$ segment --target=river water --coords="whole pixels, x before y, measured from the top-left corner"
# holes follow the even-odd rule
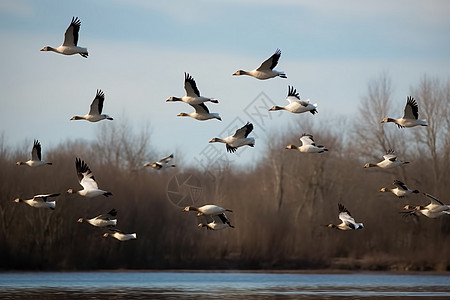
[[[112,272],[15,272],[0,273],[0,299],[228,299],[375,299],[425,299],[450,299],[450,275],[421,274],[357,273],[331,274],[303,273],[219,272],[188,272],[114,271]]]

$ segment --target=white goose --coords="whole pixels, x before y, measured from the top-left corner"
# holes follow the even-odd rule
[[[203,103],[191,105],[195,110],[195,112],[191,113],[181,113],[176,116],[186,116],[202,121],[210,119],[217,119],[221,121],[222,120],[218,113],[210,113],[207,107],[204,103]]]
[[[227,228],[234,228],[234,227],[228,219],[225,214],[226,213],[221,213],[221,214],[214,216],[209,216],[212,221],[208,221],[207,219],[205,223],[202,223],[204,222],[198,224],[198,227],[205,227],[209,230],[221,230]],[[216,218],[214,217],[218,217],[218,219]]]
[[[285,74],[282,72],[274,70],[275,65],[276,66],[281,55],[281,50],[277,49],[275,53],[269,58],[261,64],[258,68],[251,71],[249,71],[239,70],[232,74],[233,75],[248,75],[258,79],[263,80],[279,76],[279,77],[283,78],[287,78]]]
[[[88,54],[87,48],[77,46],[79,36],[79,32],[81,24],[81,21],[77,17],[73,17],[71,23],[65,32],[64,41],[62,45],[56,48],[48,46],[43,47],[40,51],[51,51],[66,55],[79,54],[85,58],[87,58]]]
[[[198,211],[197,216],[208,215],[212,216],[221,214],[227,211],[232,212],[233,211],[216,205],[212,205],[208,204],[200,207],[189,206],[185,207],[183,211]]]
[[[106,114],[102,114],[102,111],[105,98],[103,91],[99,90],[97,90],[96,96],[92,102],[90,106],[90,110],[89,113],[83,116],[74,116],[69,120],[86,120],[92,122],[97,122],[104,119],[113,120],[113,118]]]
[[[31,159],[27,161],[24,162],[20,161],[16,162],[17,165],[26,165],[32,167],[36,167],[46,165],[52,165],[52,163],[43,161],[41,158],[41,145],[39,141],[38,140],[34,140],[33,149],[32,147],[31,155]]]
[[[403,210],[412,210],[408,212],[405,213],[408,215],[416,215],[421,214],[429,218],[436,218],[443,215],[450,215],[450,205],[446,205],[436,198],[430,194],[424,193],[424,195],[425,195],[431,199],[431,203],[426,206],[416,206],[408,205],[404,206]]]
[[[80,184],[83,188],[82,190],[75,191],[72,189],[68,189],[66,193],[76,193],[84,197],[91,198],[100,195],[107,197],[113,194],[110,192],[99,189],[96,181],[93,174],[86,163],[79,158],[77,158],[75,163],[77,172],[78,179]]]
[[[23,202],[33,207],[38,208],[49,208],[53,210],[55,209],[56,203],[55,201],[48,201],[48,197],[49,198],[55,197],[61,195],[58,193],[53,193],[55,194],[50,194],[36,195],[31,199],[25,199],[17,198],[13,201],[17,203],[22,202]]]
[[[85,222],[86,222],[96,227],[110,227],[115,226],[117,225],[117,221],[116,216],[117,216],[117,212],[114,208],[108,212],[109,213],[99,215],[95,217],[90,219],[80,218],[76,221],[80,223]]]
[[[321,145],[317,146],[316,146],[312,135],[304,133],[301,137],[300,140],[302,144],[301,146],[289,145],[284,148],[287,149],[293,149],[303,153],[321,153],[325,151],[328,151],[328,149]]]
[[[166,100],[166,102],[170,102],[179,101],[184,102],[191,105],[199,104],[210,101],[208,102],[218,103],[218,100],[214,98],[210,98],[201,96],[196,84],[194,78],[187,73],[185,71],[185,79],[184,88],[186,92],[186,95],[180,98],[176,97],[171,97]]]
[[[396,187],[392,189],[390,188],[383,187],[378,191],[381,192],[391,192],[395,195],[400,198],[402,198],[412,193],[419,193],[419,191],[417,190],[411,190],[402,182],[398,180],[394,180],[394,183],[393,183]]]
[[[144,167],[148,167],[149,166],[158,170],[164,168],[175,167],[177,166],[173,164],[171,165],[168,163],[173,159],[174,155],[172,153],[171,155],[161,158],[160,160],[156,162],[148,163],[144,164]]]
[[[138,238],[136,233],[125,233],[117,229],[108,229],[113,233],[104,233],[103,236],[104,237],[112,236],[113,237],[120,241],[125,241]]]
[[[356,230],[364,228],[363,223],[356,223],[354,219],[351,215],[349,211],[341,204],[339,202],[338,206],[339,212],[339,219],[343,222],[337,225],[331,224],[326,225],[327,227],[342,230]]]
[[[294,87],[290,86],[288,86],[288,95],[286,99],[289,103],[289,104],[283,107],[279,106],[273,106],[268,110],[270,111],[285,110],[294,113],[302,113],[310,111],[309,112],[313,115],[317,113],[317,104],[311,104],[309,99],[305,100],[300,100],[300,98],[299,94]]]
[[[402,118],[398,119],[388,118],[384,118],[381,122],[381,123],[392,122],[396,124],[400,128],[408,127],[412,127],[420,125],[423,126],[427,126],[427,121],[418,119],[418,107],[417,103],[414,99],[413,97],[409,96],[407,98],[407,102],[404,111],[404,115]]]
[[[372,163],[366,163],[363,168],[375,167],[379,167],[385,169],[393,168],[399,166],[410,163],[406,161],[397,160],[397,156],[394,153],[396,152],[392,149],[387,150],[387,154],[383,156],[384,160],[380,162],[374,164]]]
[[[248,122],[243,127],[235,131],[234,135],[226,137],[227,138],[214,138],[209,141],[209,143],[219,142],[224,143],[226,144],[226,148],[228,152],[233,153],[237,150],[237,148],[242,146],[247,145],[251,147],[254,147],[255,143],[255,139],[252,137],[248,137],[248,136],[251,132],[253,129],[253,124]]]

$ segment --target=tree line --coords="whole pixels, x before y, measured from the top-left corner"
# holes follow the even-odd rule
[[[405,204],[425,205],[430,201],[420,193],[401,199],[389,193],[378,192],[381,187],[391,187],[394,178],[403,181],[410,187],[434,195],[448,205],[450,150],[449,120],[450,83],[425,76],[410,92],[418,100],[420,118],[427,119],[429,127],[400,129],[392,124],[379,124],[385,116],[402,116],[405,100],[392,99],[392,82],[386,73],[368,83],[367,95],[361,99],[358,114],[344,121],[332,120],[326,124],[301,120],[288,131],[296,133],[269,137],[264,156],[250,169],[236,168],[231,165],[211,169],[213,177],[196,168],[183,167],[182,158],[177,159],[177,168],[159,171],[142,168],[142,158],[156,158],[158,149],[150,148],[151,133],[149,128],[137,133],[125,124],[100,127],[99,135],[103,138],[93,142],[77,141],[66,142],[53,149],[45,148],[44,155],[54,166],[32,168],[15,166],[15,162],[29,156],[29,149],[11,149],[3,136],[0,140],[0,269],[66,270],[115,269],[305,269],[334,268],[376,270],[450,270],[450,216],[436,219],[405,217],[400,213]],[[210,231],[199,227],[194,213],[182,213],[183,201],[177,203],[168,193],[172,180],[187,174],[201,184],[194,197],[199,205],[212,203],[234,210],[228,216],[235,227],[219,231]],[[103,189],[113,191],[113,197],[88,199],[63,193],[70,187],[78,188],[74,164],[75,156],[84,158]],[[118,228],[126,232],[137,232],[137,240],[123,242],[101,237],[105,230],[77,222],[78,218],[94,217],[113,208],[118,211]],[[283,148],[297,140],[303,132],[313,133],[316,143],[325,145],[330,151],[320,154],[304,154]],[[359,223],[364,222],[364,230],[343,232],[327,228],[328,223],[339,223],[337,203],[343,203]],[[61,192],[55,210],[34,208],[13,202],[16,197],[25,198],[47,193]],[[378,162],[390,147],[395,149],[400,159],[411,161],[408,165],[390,170],[363,169],[364,162]],[[188,188],[180,191],[180,195],[195,193]]]

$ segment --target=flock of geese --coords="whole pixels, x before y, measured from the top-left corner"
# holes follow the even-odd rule
[[[193,77],[185,72],[184,81],[185,96],[181,97],[172,96],[165,101],[170,102],[184,102],[195,110],[190,113],[181,113],[176,116],[186,116],[202,121],[213,119],[222,120],[218,113],[211,113],[205,103],[219,103],[219,99],[202,96]],[[227,228],[234,228],[225,213],[232,210],[211,204],[198,207],[188,206],[182,211],[195,211],[199,220],[198,227],[205,227],[210,230],[219,230]],[[92,172],[86,163],[79,158],[75,158],[75,165],[79,184],[83,187],[79,190],[68,189],[67,193],[89,198],[100,196],[110,197],[112,193],[99,188]],[[78,54],[85,58],[89,57],[87,48],[77,46],[81,21],[73,16],[71,23],[65,33],[63,44],[56,48],[48,46],[42,48],[41,51],[51,51],[65,55]],[[89,219],[79,218],[77,222],[85,222],[93,226],[103,228],[108,227],[110,231],[103,234],[104,237],[111,236],[120,241],[124,241],[137,238],[136,233],[126,233],[114,228],[117,224],[117,212],[114,208],[110,211]],[[211,139],[208,143],[224,143],[228,152],[233,153],[240,147],[246,146],[254,147],[255,139],[249,136],[253,129],[253,124],[248,122],[231,136],[220,138],[216,137]],[[285,73],[275,70],[282,52],[278,48],[273,55],[266,60],[256,69],[249,71],[239,70],[231,75],[246,75],[261,80],[265,80],[276,77],[287,78]],[[286,99],[289,103],[285,106],[272,106],[269,111],[283,110],[296,114],[309,112],[314,116],[317,112],[318,104],[311,104],[309,99],[301,100],[299,94],[293,86],[288,86],[288,93]],[[404,207],[407,215],[423,215],[430,218],[435,218],[450,213],[450,206],[443,203],[431,195],[423,193],[432,200],[428,206],[418,206],[408,205]],[[408,97],[403,117],[398,119],[384,118],[381,123],[393,122],[400,128],[420,126],[427,126],[426,121],[418,119],[418,104],[412,97]],[[69,120],[85,120],[91,122],[97,122],[103,120],[114,120],[111,116],[102,113],[105,97],[103,91],[97,90],[96,95],[90,106],[89,112],[83,116],[74,116]],[[343,203],[338,203],[340,225],[328,224],[327,227],[342,230],[356,230],[364,228],[363,223],[357,223]],[[305,133],[300,136],[300,146],[289,145],[284,148],[306,153],[323,153],[329,150],[324,146],[315,144],[313,135]],[[24,199],[16,198],[14,202],[23,202],[35,208],[46,208],[55,209],[57,201],[51,200],[61,193],[35,195],[32,199]],[[391,148],[379,163],[365,163],[364,168],[376,167],[386,169],[402,166],[409,163],[398,159]],[[31,159],[24,162],[17,162],[17,165],[25,165],[31,167],[36,167],[53,164],[42,160],[40,143],[35,139],[31,154]],[[412,193],[420,193],[416,190],[410,190],[402,181],[394,180],[394,188],[381,187],[380,192],[391,192],[398,197],[404,197]],[[176,166],[170,163],[174,156],[171,154],[155,162],[147,163],[143,167],[151,167],[159,170]]]

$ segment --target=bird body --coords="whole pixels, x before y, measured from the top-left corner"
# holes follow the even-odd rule
[[[252,132],[253,128],[253,124],[248,122],[243,127],[235,131],[234,135],[226,137],[227,138],[214,138],[209,141],[209,143],[219,142],[227,144],[226,145],[226,147],[227,151],[231,153],[236,151],[238,147],[241,147],[247,145],[251,147],[254,147],[255,143],[255,139],[252,137],[248,137],[248,135]]]
[[[60,195],[59,193],[55,193],[53,194],[49,194],[35,195],[33,198],[29,199],[25,199],[17,198],[13,201],[17,203],[22,202],[23,202],[33,207],[38,208],[46,208],[55,209],[56,203],[55,201],[48,201],[48,197],[49,198],[55,197]]]
[[[85,58],[87,58],[88,54],[87,48],[77,46],[79,35],[79,30],[81,25],[81,21],[77,18],[73,16],[71,23],[67,29],[65,33],[63,44],[59,47],[55,48],[48,46],[43,47],[40,51],[51,51],[65,55],[79,54]]]
[[[281,106],[273,106],[268,110],[270,111],[285,110],[294,113],[302,113],[310,111],[309,112],[313,115],[317,113],[317,104],[311,104],[309,99],[305,100],[300,100],[300,98],[299,94],[294,87],[290,86],[288,86],[288,95],[286,99],[289,103],[289,104],[283,107]]]
[[[285,74],[282,72],[274,70],[274,68],[278,63],[278,61],[281,55],[281,50],[277,49],[275,53],[269,58],[265,61],[256,69],[249,71],[239,70],[231,75],[247,75],[253,77],[257,79],[264,80],[276,77],[287,78]]]

